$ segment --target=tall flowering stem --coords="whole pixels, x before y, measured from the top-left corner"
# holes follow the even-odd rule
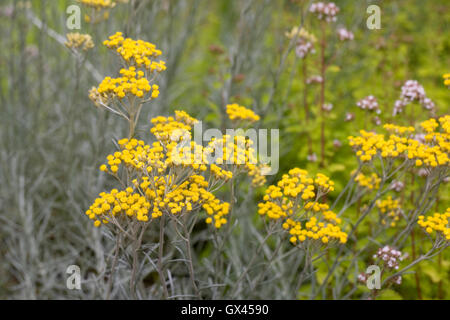
[[[320,132],[321,136],[321,158],[320,163],[321,167],[325,167],[325,111],[323,107],[325,103],[325,85],[326,77],[325,79],[326,67],[325,57],[326,43],[326,22],[321,22],[321,38],[320,45],[321,49],[320,56],[320,70],[322,79],[321,83],[320,98],[320,106],[321,124],[321,128]]]

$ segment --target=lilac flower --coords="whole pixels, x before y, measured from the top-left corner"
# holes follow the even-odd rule
[[[344,28],[339,28],[337,32],[338,37],[340,41],[353,40],[354,40],[354,34],[350,31]]]
[[[370,95],[357,102],[357,106],[363,110],[367,110],[376,112],[378,114],[382,113],[381,112],[379,105],[376,98],[372,95]]]
[[[336,16],[340,9],[332,2],[328,3],[320,2],[316,2],[318,3],[313,3],[310,8],[310,12],[316,14],[317,18],[320,20],[324,20],[327,22],[333,22],[337,20]]]
[[[433,114],[435,110],[435,104],[427,97],[423,86],[419,84],[417,80],[407,80],[401,89],[402,93],[401,91],[400,99],[395,102],[393,113],[394,116],[403,111],[403,108],[407,105],[412,102],[417,102],[421,104],[425,109],[431,111]]]

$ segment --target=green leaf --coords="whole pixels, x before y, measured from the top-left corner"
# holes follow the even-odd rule
[[[332,164],[328,166],[328,170],[333,173],[334,172],[338,172],[345,171],[346,169],[345,165],[343,164],[335,163],[333,164]]]
[[[393,290],[389,289],[382,291],[382,292],[378,297],[377,299],[380,300],[402,300],[402,296],[398,293]]]

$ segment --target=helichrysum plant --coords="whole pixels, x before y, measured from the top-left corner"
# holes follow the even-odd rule
[[[196,281],[192,263],[190,239],[190,227],[185,216],[203,213],[205,223],[215,229],[219,229],[228,223],[228,216],[230,212],[230,203],[221,200],[214,195],[215,191],[240,173],[245,172],[252,177],[253,185],[261,185],[266,181],[261,173],[262,166],[258,165],[251,140],[243,136],[235,136],[225,135],[221,138],[214,138],[204,145],[191,141],[193,126],[200,121],[178,109],[173,116],[159,116],[152,119],[150,132],[153,136],[153,143],[135,138],[135,131],[141,109],[146,103],[159,96],[159,86],[153,83],[156,75],[166,69],[164,61],[155,59],[163,53],[149,42],[124,37],[119,31],[102,44],[116,52],[124,67],[120,69],[118,78],[106,77],[98,86],[91,89],[89,96],[96,106],[107,110],[125,119],[129,126],[128,137],[117,141],[118,150],[107,156],[105,163],[100,166],[100,170],[113,176],[119,183],[120,187],[101,193],[86,212],[96,227],[110,226],[117,239],[116,258],[124,241],[131,241],[133,258],[130,281],[130,293],[135,297],[136,276],[139,252],[146,231],[153,221],[160,219],[160,243],[159,262],[161,261],[166,217],[173,222],[174,227],[186,244],[186,252],[189,262],[189,270],[194,290],[200,296]],[[227,112],[232,122],[254,122],[259,120],[259,116],[249,109],[235,104],[227,105]],[[164,297],[168,295],[164,276],[160,268],[160,274]],[[113,277],[116,261],[109,276]]]

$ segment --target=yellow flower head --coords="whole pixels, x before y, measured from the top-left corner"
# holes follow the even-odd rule
[[[315,178],[309,176],[308,171],[297,168],[293,168],[288,174],[283,175],[281,180],[267,188],[262,202],[258,204],[258,211],[259,215],[264,216],[273,221],[281,221],[283,228],[289,232],[290,236],[290,243],[297,244],[306,241],[317,241],[324,245],[335,242],[346,243],[347,239],[347,234],[341,230],[340,225],[342,221],[333,211],[331,211],[328,204],[319,202],[320,198],[327,193],[334,190],[334,183],[325,175],[318,173]]]
[[[447,241],[450,241],[450,208],[447,208],[446,212],[441,214],[439,213],[434,213],[434,215],[425,217],[424,215],[418,217],[418,225],[423,228],[426,232],[431,235],[435,232],[437,237],[441,237]]]
[[[410,136],[415,130],[411,127],[402,127],[389,124],[383,127],[390,133],[387,137],[383,134],[379,134],[372,132],[360,131],[360,136],[355,137],[351,136],[349,138],[350,144],[354,149],[358,158],[362,162],[370,162],[377,156],[386,159],[394,159],[398,158],[408,160],[410,164],[417,166],[417,167],[426,166],[431,168],[448,166],[450,162],[449,156],[450,150],[450,116],[446,115],[436,120],[432,119],[422,122],[421,126],[424,132],[424,141],[416,136]]]
[[[254,122],[259,121],[260,117],[257,115],[251,110],[235,103],[236,104],[228,104],[226,107],[226,111],[230,119],[230,120],[234,121],[243,120],[251,122]]]
[[[67,40],[65,43],[66,47],[73,49],[80,49],[83,51],[87,51],[92,48],[94,47],[94,42],[93,44],[92,37],[88,34],[72,33],[68,33],[66,36]]]

